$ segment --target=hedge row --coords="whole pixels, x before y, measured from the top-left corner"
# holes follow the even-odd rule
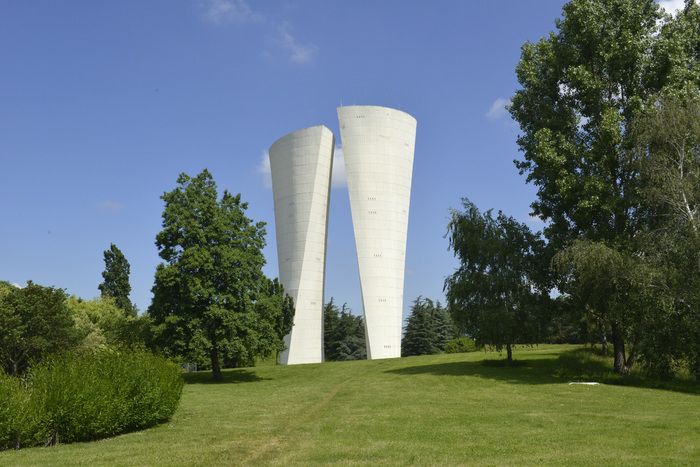
[[[33,368],[25,378],[11,377],[0,373],[0,449],[15,448],[98,439],[146,427],[169,419],[177,407],[182,390],[183,382],[178,366],[162,358],[141,350],[104,350],[90,353],[73,353],[49,358]]]

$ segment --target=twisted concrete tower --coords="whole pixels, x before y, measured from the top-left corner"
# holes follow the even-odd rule
[[[332,132],[324,126],[316,126],[293,132],[276,141],[269,149],[275,212],[275,222],[280,281],[286,292],[293,298],[296,310],[293,329],[285,339],[287,349],[281,354],[281,364],[317,363],[323,361],[323,311],[327,225],[334,140]]]
[[[400,110],[374,106],[347,106],[337,108],[349,192],[359,269],[365,320],[368,358],[373,359],[400,357],[406,240],[416,129],[416,119]]]

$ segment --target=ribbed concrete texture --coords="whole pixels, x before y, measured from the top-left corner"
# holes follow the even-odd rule
[[[338,108],[338,114],[352,215],[359,269],[366,329],[368,358],[373,359],[400,357],[406,240],[416,129],[416,120],[407,113],[393,109],[374,106],[347,106]]]
[[[282,364],[314,363],[323,361],[323,309],[327,226],[334,139],[332,132],[324,126],[316,126],[294,132],[281,138],[272,145],[269,152],[274,197],[275,221],[280,280],[286,291],[294,300],[296,308],[293,330],[285,339],[288,349],[281,354]]]

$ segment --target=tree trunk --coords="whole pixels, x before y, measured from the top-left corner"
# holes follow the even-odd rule
[[[608,356],[608,344],[607,337],[605,333],[603,333],[602,336],[602,353],[604,356]]]
[[[220,364],[219,359],[218,349],[216,345],[212,345],[212,347],[210,351],[210,355],[212,371],[213,381],[220,381],[223,379],[222,376]]]
[[[620,332],[616,325],[612,325],[612,337],[614,357],[614,371],[619,374],[624,374],[625,370],[625,348],[624,341]]]
[[[506,344],[507,356],[507,360],[509,365],[513,363],[512,350],[512,345],[510,344]]]
[[[629,356],[625,362],[624,370],[624,374],[627,375],[630,373],[633,366],[636,361],[637,358],[637,354],[633,347],[633,350],[631,351]]]

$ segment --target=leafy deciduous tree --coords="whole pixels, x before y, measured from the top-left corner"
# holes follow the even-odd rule
[[[267,296],[267,285],[262,270],[265,260],[261,250],[265,244],[264,222],[254,222],[244,214],[248,207],[239,195],[233,195],[226,191],[218,198],[216,185],[211,174],[205,170],[194,178],[182,173],[177,179],[178,187],[164,194],[163,230],[156,237],[159,254],[165,263],[158,266],[153,289],[154,297],[149,313],[155,325],[155,340],[167,353],[196,360],[206,354],[210,362],[214,379],[221,379],[222,360],[234,366],[253,362],[256,356],[268,354],[276,349],[275,335],[268,330],[280,328],[278,315],[265,312],[255,303]]]
[[[463,199],[464,211],[453,210],[451,220],[448,225],[448,234],[450,246],[460,263],[456,271],[446,279],[445,285],[449,310],[459,331],[473,338],[481,345],[491,345],[498,349],[506,348],[508,361],[512,361],[512,344],[529,344],[537,341],[541,334],[538,314],[548,291],[538,280],[539,257],[544,247],[543,241],[526,226],[501,212],[494,218],[490,210],[482,214],[475,205],[467,199]]]
[[[77,340],[71,315],[66,305],[66,296],[63,290],[50,287],[39,286],[29,281],[24,288],[11,287],[0,294],[0,362],[7,373],[16,374],[24,372],[30,364],[40,361],[45,356],[74,346]]]

